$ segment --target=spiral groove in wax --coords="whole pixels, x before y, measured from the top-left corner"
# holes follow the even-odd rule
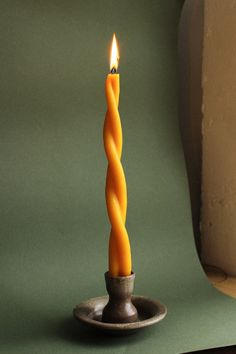
[[[105,119],[103,137],[105,150],[108,162],[106,181],[106,202],[108,215],[111,225],[111,229],[109,243],[109,273],[113,276],[125,276],[131,274],[131,254],[128,234],[125,226],[127,207],[127,192],[125,176],[121,162],[122,146],[122,130],[119,112],[118,110],[119,100],[119,74],[109,74],[106,81],[106,88],[107,110]]]

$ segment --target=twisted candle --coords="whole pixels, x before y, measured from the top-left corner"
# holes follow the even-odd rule
[[[125,176],[121,162],[122,148],[122,130],[120,117],[118,109],[119,101],[119,94],[120,90],[119,83],[119,74],[117,74],[113,66],[110,74],[108,74],[105,87],[106,92],[107,108],[104,125],[103,137],[105,150],[108,162],[108,166],[106,180],[106,202],[108,214],[111,225],[111,229],[109,243],[109,273],[113,276],[126,276],[131,274],[132,265],[131,264],[131,254],[128,234],[125,226],[127,207],[127,192]]]

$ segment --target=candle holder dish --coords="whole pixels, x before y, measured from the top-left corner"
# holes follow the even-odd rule
[[[134,273],[128,276],[123,276],[111,277],[107,271],[105,275],[106,286],[109,296],[105,296],[92,298],[76,306],[73,312],[76,319],[83,323],[111,334],[127,334],[155,324],[162,320],[167,315],[167,308],[157,300],[154,300],[144,296],[132,295],[135,275]]]

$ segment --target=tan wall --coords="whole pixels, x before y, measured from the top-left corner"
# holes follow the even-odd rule
[[[203,103],[202,146],[203,150],[202,173],[202,257],[204,262],[218,266],[230,274],[236,275],[236,0],[204,0],[204,40],[202,81],[203,91]]]
[[[201,254],[203,262],[218,266],[230,274],[236,275],[236,0],[186,0],[184,5],[180,23],[179,36],[180,80],[180,122],[189,180],[194,228],[196,244],[200,251],[200,233],[199,229],[201,204],[202,202],[201,219]],[[202,182],[202,197],[200,201],[201,184]]]

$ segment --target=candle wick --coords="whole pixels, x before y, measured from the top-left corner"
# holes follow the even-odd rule
[[[115,74],[117,72],[114,66],[111,70],[111,74]]]

